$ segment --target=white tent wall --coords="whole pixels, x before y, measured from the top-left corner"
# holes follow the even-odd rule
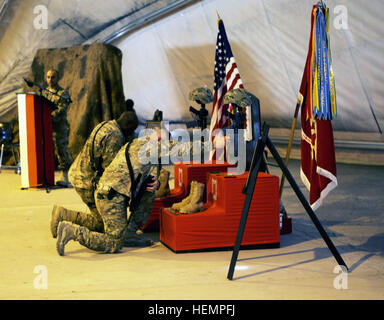
[[[141,21],[157,12],[162,12],[163,8],[174,7],[190,1],[172,0],[116,0],[110,1],[94,0],[0,0],[0,121],[8,121],[16,116],[16,92],[20,91],[24,85],[23,77],[27,75],[37,50],[41,48],[61,48],[102,41],[112,33],[129,24],[135,26],[137,21]],[[47,29],[38,29],[42,24],[45,13],[48,21]]]
[[[201,0],[191,1],[169,0],[105,1],[73,0],[64,1],[52,0],[21,0],[8,1],[2,0],[0,6],[4,7],[0,30],[0,121],[16,109],[15,92],[19,91],[23,84],[22,78],[28,71],[37,48],[65,47],[100,41],[106,41],[120,48],[123,53],[123,65],[122,70],[125,96],[133,99],[140,117],[144,119],[152,117],[154,111],[158,108],[164,112],[164,119],[172,121],[183,121],[193,119],[188,110],[190,104],[196,106],[188,100],[188,91],[199,86],[213,87],[213,71],[217,26],[216,9],[223,20],[245,88],[260,98],[262,118],[275,127],[290,128],[308,48],[311,7],[317,1],[303,0]],[[338,102],[338,116],[333,122],[335,130],[341,132],[358,132],[363,141],[366,132],[374,134],[382,142],[382,135],[378,135],[378,124],[384,128],[384,75],[382,71],[384,66],[384,0],[331,0],[326,2],[331,14],[330,33]],[[33,27],[34,9],[37,5],[46,5],[49,16],[49,26],[47,30],[37,30]],[[335,7],[347,9],[347,30],[336,28],[335,24],[339,22],[340,12],[334,12]],[[155,21],[148,18],[155,13],[175,5],[179,6],[184,3],[188,5],[175,12],[156,17]],[[122,36],[124,28],[131,24],[130,31]]]
[[[245,88],[256,95],[260,99],[262,117],[274,126],[290,128],[307,53],[310,28],[310,14],[314,1],[296,0],[207,0],[200,1],[177,13],[121,38],[113,43],[123,51],[123,79],[125,95],[134,99],[140,114],[146,118],[150,117],[156,108],[163,109],[166,120],[179,120],[192,119],[187,107],[193,102],[188,101],[188,92],[198,86],[206,86],[212,89],[215,47],[217,32],[216,9],[224,22],[228,36]],[[343,131],[378,132],[378,126],[373,116],[374,113],[380,126],[384,127],[384,92],[383,88],[384,74],[384,27],[381,21],[384,17],[384,1],[338,0],[325,2],[330,9],[330,34],[338,102],[338,116],[333,122],[335,130]],[[340,5],[347,13],[347,30],[338,27],[341,16]]]

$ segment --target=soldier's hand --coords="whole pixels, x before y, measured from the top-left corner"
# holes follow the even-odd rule
[[[156,191],[158,188],[160,184],[160,183],[157,178],[154,178],[152,183],[149,183],[146,190],[152,192]]]

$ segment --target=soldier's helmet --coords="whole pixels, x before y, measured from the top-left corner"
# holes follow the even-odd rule
[[[224,99],[224,103],[227,104],[235,104],[239,106],[240,107],[245,107],[250,106],[252,105],[251,94],[247,91],[244,89],[235,89],[230,91],[229,91],[225,94]]]
[[[203,104],[207,104],[212,102],[213,100],[213,96],[211,90],[205,87],[200,87],[202,88],[197,88],[193,90],[189,93],[189,98],[191,101],[195,101],[199,102]]]

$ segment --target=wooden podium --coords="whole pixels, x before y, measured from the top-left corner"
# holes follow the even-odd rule
[[[21,177],[21,189],[54,186],[54,151],[52,133],[51,102],[39,94],[33,93],[17,93],[18,107],[19,129],[20,153]]]

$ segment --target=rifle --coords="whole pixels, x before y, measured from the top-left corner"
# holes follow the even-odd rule
[[[141,200],[149,184],[152,183],[155,178],[154,176],[150,175],[140,183],[141,177],[142,179],[142,174],[139,174],[137,178],[135,180],[133,184],[135,189],[136,189],[136,192],[132,193],[132,198],[129,206],[131,214],[133,213],[135,209],[139,206]],[[139,185],[138,189],[137,190],[137,185]]]
[[[232,125],[226,128],[232,128],[236,131],[234,132],[237,133],[238,129],[244,129],[246,120],[244,113],[242,112],[242,108],[235,104],[231,104],[234,108],[234,112],[233,114],[227,110],[224,111],[224,114],[232,120]]]
[[[225,128],[228,129],[234,129],[234,132],[235,156],[237,156],[238,150],[238,129],[243,129],[245,128],[246,118],[242,110],[242,108],[235,104],[231,104],[234,108],[234,112],[233,114],[227,110],[224,111],[224,114],[232,120],[232,125]]]
[[[201,106],[200,110],[197,110],[191,106],[190,105],[189,111],[193,113],[198,116],[197,124],[201,129],[202,130],[206,129],[207,125],[207,121],[208,111],[205,107],[205,104],[201,103],[199,100],[195,101],[201,105]],[[203,147],[204,139],[202,135],[201,138],[201,163],[204,163],[204,152]]]
[[[198,116],[197,124],[203,131],[207,126],[207,121],[208,111],[205,107],[205,104],[198,102],[201,106],[201,110],[197,110],[191,106],[189,107],[189,111]]]
[[[131,142],[129,142],[125,150],[125,155],[128,168],[131,180],[131,196],[129,208],[130,208],[131,216],[134,211],[138,206],[146,190],[146,189],[151,182],[153,182],[154,178],[152,175],[148,175],[142,182],[142,176],[141,172],[135,179],[134,175],[134,171],[130,160],[129,153],[129,149]]]
[[[235,137],[234,136],[235,152],[235,156],[238,156],[238,129],[245,129],[246,117],[243,112],[243,108],[233,103],[231,104],[234,108],[234,112],[233,114],[226,110],[225,109],[224,114],[232,120],[232,125],[225,128],[228,129],[234,129]],[[253,138],[251,141],[247,141],[246,152],[246,166],[247,170],[250,170],[250,166],[252,159],[248,159],[248,155],[255,149],[256,145],[255,145],[260,135],[260,115],[259,104],[252,106],[252,116],[252,134]],[[265,172],[269,172],[266,155],[266,150],[263,156],[263,160],[260,167],[260,171]]]

